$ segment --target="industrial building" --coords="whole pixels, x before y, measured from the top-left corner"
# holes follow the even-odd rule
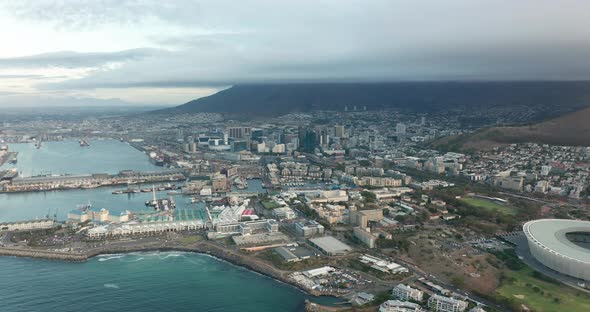
[[[310,258],[314,255],[311,251],[303,247],[293,244],[295,245],[282,246],[275,249],[275,252],[282,257],[284,261],[289,262],[296,262]]]
[[[331,236],[325,236],[323,237],[313,238],[309,240],[312,245],[318,249],[323,253],[329,256],[344,255],[353,249],[344,243]]]
[[[369,266],[374,269],[380,271],[384,273],[392,274],[405,273],[409,272],[408,269],[394,262],[381,259],[367,254],[364,254],[359,257],[359,261],[364,264]]]
[[[524,224],[523,230],[527,238],[530,251],[533,256],[542,264],[558,272],[584,280],[590,281],[590,222],[574,220],[552,219],[541,219],[528,222]]]

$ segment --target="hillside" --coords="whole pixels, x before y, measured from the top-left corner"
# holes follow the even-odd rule
[[[533,125],[517,127],[495,127],[483,129],[472,134],[439,139],[432,144],[439,149],[462,151],[486,149],[505,144],[529,142],[544,144],[579,146],[590,146],[590,108],[586,108],[566,115]]]
[[[261,115],[268,116],[285,114],[295,112],[308,112],[316,110],[328,110],[343,111],[346,105],[351,110],[355,105],[359,110],[366,106],[367,110],[388,109],[413,112],[433,112],[468,109],[485,111],[498,108],[512,109],[517,107],[525,111],[530,111],[530,120],[539,120],[550,116],[554,116],[575,110],[590,102],[590,82],[402,82],[398,83],[351,83],[295,84],[238,85],[209,96],[198,99],[176,107],[158,111],[160,113],[183,113],[206,112]]]

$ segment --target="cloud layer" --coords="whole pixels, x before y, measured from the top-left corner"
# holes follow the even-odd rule
[[[360,1],[316,0],[280,1],[262,0],[237,2],[228,0],[204,1],[111,0],[91,1],[21,0],[0,8],[3,17],[26,34],[51,36],[53,40],[44,45],[23,47],[21,51],[38,51],[18,56],[18,49],[9,56],[0,57],[0,68],[12,71],[0,77],[0,91],[18,92],[2,82],[11,78],[24,80],[31,74],[26,90],[38,92],[60,92],[83,93],[105,98],[115,90],[131,90],[115,92],[127,100],[145,102],[145,97],[137,98],[137,91],[158,93],[160,103],[177,104],[178,95],[171,95],[168,102],[164,90],[174,93],[177,88],[190,101],[190,88],[195,90],[195,97],[230,85],[244,83],[337,81],[448,80],[567,80],[590,79],[590,62],[586,62],[590,49],[587,32],[590,27],[590,2],[579,0],[552,1],[548,0],[470,0]],[[42,80],[49,70],[66,70],[67,79],[55,79],[56,73],[49,73],[54,79]]]

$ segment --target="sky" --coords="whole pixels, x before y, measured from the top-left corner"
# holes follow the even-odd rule
[[[77,105],[176,105],[211,94],[236,84],[255,83],[410,81],[438,80],[590,80],[590,1],[584,0],[242,0],[168,0],[20,0],[0,2],[0,106]]]

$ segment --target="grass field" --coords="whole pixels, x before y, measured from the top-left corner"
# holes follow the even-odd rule
[[[460,200],[471,206],[481,208],[488,210],[496,210],[501,213],[509,215],[514,215],[515,211],[508,206],[502,205],[489,200],[477,198],[463,198]]]
[[[274,209],[279,207],[279,205],[273,201],[264,201],[264,200],[260,202],[262,204],[264,208],[269,209]]]
[[[541,280],[531,276],[532,270],[528,267],[517,271],[507,271],[507,277],[496,291],[496,295],[507,299],[520,305],[523,304],[533,311],[540,312],[575,312],[590,311],[590,295],[571,288],[564,285]]]

